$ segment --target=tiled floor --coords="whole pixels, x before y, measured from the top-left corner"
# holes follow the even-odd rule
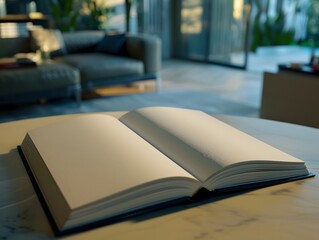
[[[252,106],[259,106],[260,102],[262,72],[256,72],[248,71],[226,67],[216,65],[185,61],[175,60],[165,61],[162,72],[163,86],[164,89],[177,88],[191,90],[202,90],[210,92],[215,95],[245,103]]]
[[[310,59],[310,49],[302,47],[292,46],[286,47],[267,47],[259,48],[257,52],[249,55],[248,65],[247,70],[243,70],[216,65],[177,60],[168,60],[163,63],[162,77],[164,89],[177,88],[192,90],[203,90],[208,91],[216,95],[220,96],[246,104],[250,106],[256,107],[260,106],[262,87],[262,79],[264,71],[277,71],[277,65],[280,63],[308,63]]]

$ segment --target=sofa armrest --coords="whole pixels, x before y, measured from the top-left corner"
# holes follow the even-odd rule
[[[144,34],[140,34],[136,35],[127,35],[127,40],[126,44],[128,56],[137,59],[142,60],[144,64],[144,72],[145,74],[152,73],[156,73],[160,72],[161,68],[161,42],[159,38],[157,37]]]

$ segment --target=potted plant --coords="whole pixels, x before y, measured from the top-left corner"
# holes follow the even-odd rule
[[[113,12],[113,8],[105,5],[106,4],[98,4],[96,1],[92,0],[84,0],[82,4],[82,11],[81,20],[82,28],[86,29],[97,30],[105,30],[107,26],[108,21],[110,17]]]
[[[77,22],[79,15],[78,11],[76,11],[75,6],[75,2],[76,4],[77,0],[50,0],[50,5],[55,25],[56,28],[61,30],[62,31],[66,32],[67,31],[72,31],[76,29]]]
[[[277,9],[277,13],[274,17],[270,16],[269,12],[270,2],[269,0],[264,1],[258,0],[253,0],[257,10],[257,13],[254,18],[253,23],[252,31],[253,35],[253,39],[251,48],[252,52],[256,50],[258,46],[286,45],[294,42],[294,37],[295,31],[293,28],[287,29],[285,27],[286,16],[282,8]]]

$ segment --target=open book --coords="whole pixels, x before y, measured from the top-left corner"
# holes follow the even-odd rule
[[[255,184],[268,183],[275,180],[285,181],[310,176],[304,162],[248,135],[200,111],[165,107],[150,107],[128,112],[118,119],[106,114],[89,114],[76,117],[29,131],[20,146],[20,150],[50,212],[58,231],[69,231],[105,219],[124,215],[148,207],[195,195],[201,189],[215,191],[231,188],[250,187]]]

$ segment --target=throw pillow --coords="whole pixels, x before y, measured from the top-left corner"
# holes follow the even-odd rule
[[[114,54],[118,55],[119,53],[121,55],[123,52],[126,39],[126,35],[124,34],[116,34],[112,35],[108,34],[105,34],[105,35],[101,41],[98,44],[96,48],[96,51],[105,53]]]
[[[30,31],[31,43],[35,51],[40,50],[44,52],[48,52],[52,58],[53,57],[60,56],[66,54],[66,50],[63,38],[61,33],[60,30],[51,30],[39,28],[37,28]]]

